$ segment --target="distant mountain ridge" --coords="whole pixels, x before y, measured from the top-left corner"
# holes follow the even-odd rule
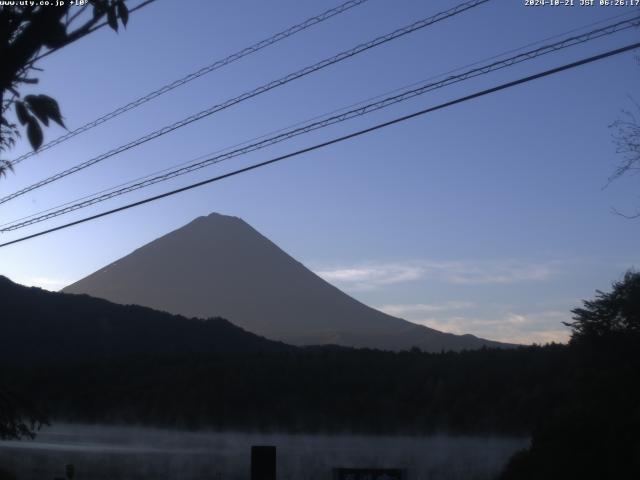
[[[138,306],[123,306],[108,301],[87,296],[51,292],[34,287],[27,287],[14,283],[4,276],[0,276],[0,362],[17,364],[49,362],[55,360],[84,361],[133,355],[168,355],[245,353],[286,351],[295,348],[278,342],[274,342],[245,331],[221,318],[211,318],[207,320],[191,319]]]
[[[214,213],[206,217],[200,217],[186,225],[155,240],[64,289],[65,293],[83,293],[122,304],[136,304],[189,317],[205,318],[218,316],[229,319],[232,323],[256,334],[295,345],[328,344],[396,350],[410,349],[415,346],[427,351],[475,349],[485,346],[498,347],[507,345],[469,335],[457,335],[445,333],[391,316],[362,304],[317,276],[239,218]]]

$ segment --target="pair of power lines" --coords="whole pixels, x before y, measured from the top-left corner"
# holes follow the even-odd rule
[[[319,71],[386,43],[397,39],[473,8],[491,0],[471,0],[448,10],[420,20],[409,25],[339,53],[333,56],[277,79],[266,83],[254,89],[203,110],[171,124],[149,133],[141,137],[51,176],[4,197],[0,198],[0,205],[24,194],[78,172],[112,157],[200,120],[262,94]]]
[[[499,61],[489,62],[456,75],[450,75],[437,82],[426,81],[402,92],[318,121],[312,121],[227,152],[127,184],[57,207],[2,225],[0,231],[10,231],[25,227],[173,178],[240,155],[266,147],[315,130],[373,112],[437,89],[514,65],[566,48],[619,32],[640,25],[640,15],[629,19],[623,20],[526,51]],[[104,159],[145,142],[239,102],[395,39],[490,1],[478,0],[463,3],[446,11],[424,19],[358,46],[260,87],[228,101],[210,108],[97,157],[12,194],[0,200],[0,204],[87,167]],[[4,246],[19,242],[131,208],[226,178],[352,138],[444,108],[543,77],[593,62],[637,48],[640,44],[630,45],[504,84],[362,130],[285,155],[175,190],[31,235],[0,244]],[[202,69],[110,113],[44,146],[48,148],[98,125],[189,81],[197,74],[203,75],[225,64],[224,59]],[[361,0],[346,3],[326,12],[325,17],[319,16],[293,27],[285,32],[297,32],[367,1]],[[262,42],[266,46],[276,42],[268,39]],[[252,53],[257,50],[250,47],[244,51]],[[15,161],[23,161],[23,156]]]

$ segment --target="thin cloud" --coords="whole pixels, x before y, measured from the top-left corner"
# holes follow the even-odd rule
[[[373,289],[382,286],[413,281],[420,279],[424,273],[422,267],[406,264],[385,264],[378,265],[325,269],[316,271],[315,273],[330,283],[335,283],[348,286],[352,289],[364,290]]]
[[[421,318],[417,316],[405,317],[409,321],[449,333],[462,334],[469,333],[481,337],[504,342],[524,344],[558,342],[563,343],[569,340],[570,334],[569,329],[561,325],[570,318],[570,314],[558,311],[543,311],[532,313],[519,313],[509,312],[493,318],[482,318],[471,316],[443,316],[435,315]]]
[[[430,263],[426,267],[433,276],[438,277],[449,283],[467,285],[498,284],[509,284],[527,281],[543,281],[553,276],[554,270],[550,265],[542,264],[534,264],[519,262],[485,261],[483,262],[438,262]]]
[[[388,304],[377,307],[378,310],[393,316],[413,316],[417,315],[430,314],[434,312],[442,312],[447,311],[473,308],[477,305],[473,302],[459,301],[449,301],[444,303],[432,304],[419,303],[415,304]]]
[[[423,279],[458,285],[511,284],[520,282],[541,281],[547,280],[557,273],[556,267],[550,264],[533,264],[522,262],[505,261],[451,262],[421,261],[410,261],[390,263],[352,265],[317,269],[316,273],[329,282],[338,284],[348,290],[369,290],[388,285],[415,281]]]

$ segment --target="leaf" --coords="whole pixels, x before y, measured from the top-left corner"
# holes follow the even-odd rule
[[[101,0],[97,0],[93,2],[92,1],[93,7],[93,17],[94,19],[99,17],[103,15],[106,11],[106,9],[104,4]]]
[[[34,150],[38,150],[43,142],[43,134],[42,130],[40,126],[35,118],[31,117],[27,125],[27,136],[31,145]]]
[[[109,25],[113,30],[117,32],[118,30],[117,16],[115,8],[115,5],[113,5],[108,9],[107,14],[107,20]]]
[[[0,160],[0,177],[5,177],[7,176],[7,172],[13,172],[13,167],[12,163],[6,160]]]
[[[117,4],[117,11],[118,15],[122,21],[123,24],[126,28],[129,18],[129,12],[128,8],[124,2],[124,0],[120,0]]]
[[[24,101],[29,105],[30,109],[35,115],[45,126],[49,126],[49,117],[46,105],[42,102],[40,100],[37,96],[33,95],[26,95]]]
[[[62,23],[56,20],[46,24],[43,28],[42,36],[44,45],[50,48],[56,48],[61,46],[65,44],[67,37],[66,29]]]
[[[40,95],[46,98],[48,102],[49,114],[49,118],[65,129],[67,128],[64,123],[63,118],[60,111],[59,106],[56,100],[50,97],[44,95]]]
[[[16,101],[15,104],[15,109],[17,117],[19,121],[22,125],[24,125],[32,118],[29,114],[26,107],[25,106],[21,101]]]
[[[64,124],[58,104],[56,100],[46,95],[41,94],[39,95],[29,95],[25,97],[25,100],[29,105],[34,114],[46,125],[48,125],[48,119],[52,120],[64,128],[67,128]],[[46,117],[46,121],[41,117]]]

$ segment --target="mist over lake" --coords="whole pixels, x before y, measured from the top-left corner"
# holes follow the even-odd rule
[[[65,464],[74,463],[78,480],[111,478],[124,479],[144,478],[219,479],[249,479],[251,445],[276,445],[278,479],[330,479],[332,467],[353,467],[406,468],[409,480],[490,479],[499,472],[512,454],[528,445],[528,438],[508,437],[435,435],[431,436],[390,436],[262,434],[223,432],[190,432],[164,429],[66,424],[56,424],[42,430],[35,440],[0,442],[0,465],[16,472],[19,479],[50,479],[63,474]]]

